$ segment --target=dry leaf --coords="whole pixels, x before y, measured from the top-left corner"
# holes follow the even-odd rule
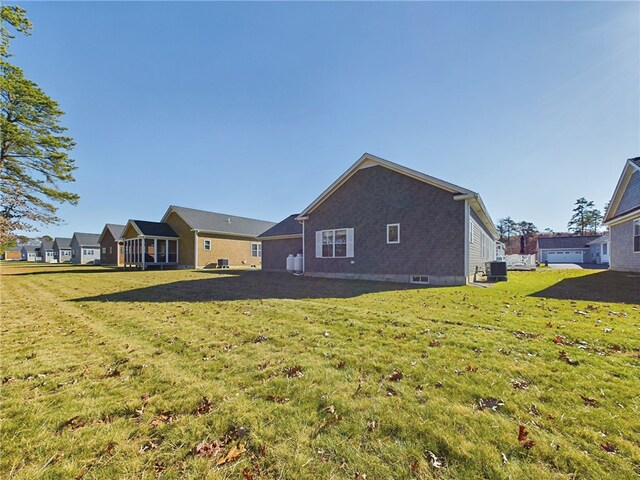
[[[490,409],[496,412],[499,407],[504,406],[504,402],[501,400],[493,397],[489,397],[485,399],[481,398],[478,401],[481,410]]]
[[[403,373],[396,369],[395,368],[389,376],[387,376],[387,380],[396,382],[401,380],[403,377]]]
[[[203,397],[199,404],[197,406],[194,412],[198,415],[202,415],[206,414],[210,412],[212,408],[212,404],[210,400],[206,397]]]
[[[244,443],[238,441],[238,444],[231,447],[227,454],[216,461],[216,465],[219,466],[235,460],[246,451]]]
[[[212,457],[216,455],[222,451],[222,446],[217,440],[212,443],[207,442],[203,441],[197,445],[194,450],[195,455],[201,457]]]

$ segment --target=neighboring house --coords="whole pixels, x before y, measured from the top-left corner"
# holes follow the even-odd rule
[[[120,238],[126,225],[110,224],[106,224],[103,229],[99,237],[100,251],[100,263],[103,265],[113,265],[120,266],[124,264],[124,248],[123,243]]]
[[[21,253],[22,247],[20,246],[15,246],[10,249],[6,250],[3,255],[5,261],[17,261],[21,260],[22,256],[22,251]]]
[[[610,245],[610,237],[609,232],[607,232],[598,238],[589,242],[588,245],[591,251],[590,252],[593,259],[594,263],[599,264],[609,264],[610,259],[609,255]]]
[[[53,247],[58,263],[70,262],[72,257],[71,238],[56,237],[53,243]]]
[[[179,237],[179,266],[201,268],[215,266],[220,258],[228,261],[229,266],[261,266],[262,246],[258,236],[276,224],[271,222],[206,211],[176,206],[170,206],[160,222],[168,224]]]
[[[295,218],[299,215],[293,214],[267,230],[257,237],[262,241],[262,270],[267,271],[286,271],[286,259],[290,254],[295,255],[302,253],[302,223]]]
[[[593,263],[595,258],[589,243],[600,238],[600,235],[575,235],[573,236],[564,236],[542,237],[538,237],[538,259],[540,263]]]
[[[57,263],[57,258],[56,253],[54,249],[54,243],[55,242],[51,241],[43,240],[40,247],[41,261],[47,263]]]
[[[90,233],[83,233],[75,232],[71,240],[71,262],[77,264],[92,264],[99,263],[100,259],[100,247],[99,240],[100,234]]]
[[[604,219],[604,224],[609,228],[610,238],[610,270],[640,272],[640,156],[627,161],[614,192]]]
[[[21,260],[33,262],[41,260],[40,251],[40,247],[33,245],[23,245],[21,248]]]
[[[136,220],[129,220],[123,230],[119,240],[123,245],[123,252],[124,256],[122,265],[126,268],[132,267],[144,270],[151,267],[177,266],[181,254],[179,245],[180,237],[167,223]]]
[[[306,276],[352,279],[377,280],[439,285],[461,285],[473,278],[476,268],[484,270],[486,261],[495,260],[497,231],[479,195],[474,192],[369,154],[365,154],[293,220],[290,216],[271,230],[274,234],[260,237],[269,245],[263,253],[264,264],[284,270],[287,253],[294,253],[298,232],[292,220],[303,222],[299,246],[303,253],[303,269]],[[271,252],[279,258],[271,258]]]

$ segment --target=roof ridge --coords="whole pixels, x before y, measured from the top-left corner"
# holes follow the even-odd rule
[[[175,205],[170,205],[169,209],[170,208],[174,208],[189,210],[211,214],[219,215],[221,216],[232,217],[249,220],[270,223],[276,223],[271,221],[267,220],[258,219],[253,217],[247,217],[238,215],[219,212],[208,210],[204,210],[190,207],[186,207]]]

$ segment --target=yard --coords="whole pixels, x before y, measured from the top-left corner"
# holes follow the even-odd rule
[[[250,271],[203,272],[185,271],[120,272],[109,268],[2,263],[2,321],[0,326],[2,385],[0,478],[288,478],[292,479],[491,478],[632,478],[640,475],[640,276],[570,269],[511,273],[509,281],[489,288],[467,287],[417,289],[401,285],[320,280]]]

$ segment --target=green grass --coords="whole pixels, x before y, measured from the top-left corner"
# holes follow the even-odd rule
[[[331,281],[249,271],[210,273],[188,271],[122,272],[99,267],[45,266],[4,263],[1,267],[2,320],[0,327],[2,382],[0,478],[314,478],[437,478],[615,478],[626,479],[640,476],[640,276],[579,270],[510,273],[509,281],[489,287],[416,288],[378,283]],[[203,441],[222,444],[221,452],[209,458],[195,455],[195,447]],[[238,458],[217,467],[216,462],[239,444],[246,449]],[[491,396],[505,403],[495,411],[479,408],[479,400]],[[527,450],[518,439],[519,426],[523,424],[536,444]],[[396,369],[403,375],[399,381],[388,380]],[[441,468],[434,467],[431,454],[443,461]],[[197,411],[204,397],[212,406]]]

